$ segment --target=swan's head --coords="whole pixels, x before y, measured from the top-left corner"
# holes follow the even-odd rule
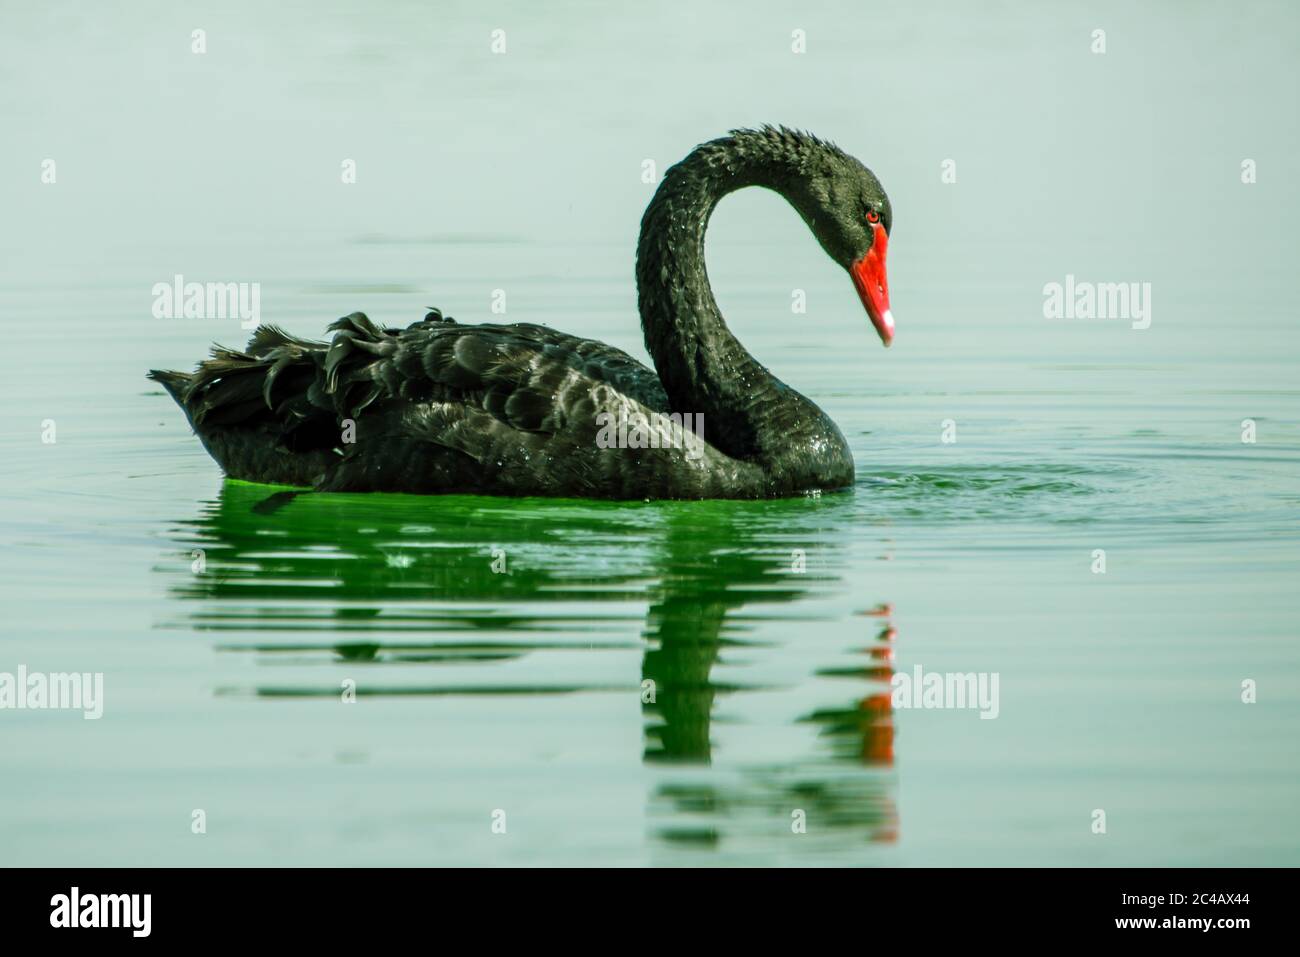
[[[894,333],[894,322],[890,308],[886,264],[888,240],[892,225],[892,212],[889,200],[877,178],[862,163],[830,144],[816,141],[819,148],[811,152],[794,181],[787,185],[787,195],[829,256],[847,270],[871,321],[885,346],[890,346]]]

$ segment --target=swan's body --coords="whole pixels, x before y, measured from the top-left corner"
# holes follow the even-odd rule
[[[888,201],[871,172],[833,146],[804,134],[768,127],[705,143],[667,173],[643,219],[636,267],[645,340],[658,373],[611,346],[530,324],[460,325],[436,312],[405,329],[380,329],[358,312],[335,323],[332,343],[305,342],[263,325],[243,352],[219,349],[193,373],[152,372],[180,404],[210,454],[231,477],[330,490],[629,498],[758,498],[848,487],[854,480],[852,455],[839,429],[816,405],[772,376],[733,338],[717,310],[705,271],[702,245],[709,217],[721,196],[745,185],[762,185],[779,191],[797,208],[828,253],[849,270],[886,345],[892,337],[883,255],[890,221]],[[667,414],[688,415],[682,429]]]

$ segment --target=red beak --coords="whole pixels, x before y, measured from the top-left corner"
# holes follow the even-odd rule
[[[861,300],[885,347],[891,344],[894,333],[894,321],[890,310],[886,264],[888,237],[882,224],[874,224],[873,245],[863,257],[851,266],[850,273]]]

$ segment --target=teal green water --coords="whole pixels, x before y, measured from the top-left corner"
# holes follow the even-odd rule
[[[857,7],[807,16],[808,57],[789,60],[790,14],[760,3],[742,25],[717,13],[571,7],[544,21],[503,15],[512,51],[498,64],[483,63],[489,24],[467,5],[434,22],[407,5],[296,20],[237,3],[211,17],[208,60],[190,59],[190,18],[160,6],[134,23],[24,11],[5,38],[3,190],[13,226],[2,239],[0,670],[103,671],[105,716],[0,709],[0,860],[7,864],[997,864],[1299,864],[1300,386],[1293,291],[1296,122],[1279,100],[1299,32],[1282,6],[1233,31],[1211,7],[1188,11],[1173,44],[1161,23],[1173,6],[1098,8],[1112,44],[1104,60],[1086,52],[1092,21],[1010,9],[924,28],[902,7],[874,15],[870,62],[853,36]],[[173,276],[262,283],[262,317],[309,337],[357,307],[384,324],[414,322],[431,303],[466,321],[538,321],[641,352],[631,271],[645,156],[669,161],[729,125],[793,121],[837,139],[876,170],[894,201],[890,280],[899,340],[882,351],[844,278],[777,198],[756,192],[726,199],[710,233],[710,271],[723,312],[753,353],[836,418],[858,458],[853,491],[774,503],[637,503],[320,495],[225,481],[145,369],[190,366],[213,341],[240,342],[236,321],[151,319],[150,286]],[[1153,324],[1043,319],[1042,286],[1065,278],[1153,283]],[[890,677],[924,670],[998,674],[999,714],[889,707]],[[827,93],[848,83],[872,92],[873,111]],[[336,184],[340,158],[358,156],[356,191]],[[39,184],[40,158],[59,159],[58,185]],[[1244,156],[1259,160],[1258,184],[1238,181]],[[957,156],[958,183],[940,183],[939,162]],[[508,290],[507,316],[488,311],[495,288]]]

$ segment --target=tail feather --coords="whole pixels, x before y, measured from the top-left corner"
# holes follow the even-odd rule
[[[286,430],[295,427],[309,411],[307,404],[327,415],[353,416],[380,396],[384,386],[375,380],[374,367],[376,360],[392,356],[397,351],[397,330],[382,329],[358,311],[331,324],[332,342],[325,343],[292,337],[274,325],[262,324],[254,331],[244,351],[214,345],[208,358],[192,374],[154,369],[148,376],[161,384],[185,411],[196,429],[208,422],[232,425],[246,420],[251,427],[266,419],[279,420]],[[287,421],[282,418],[287,403],[294,411]]]
[[[185,406],[185,398],[192,378],[191,374],[170,370],[150,370],[146,377],[159,383],[172,397],[175,401],[183,407]]]
[[[207,449],[230,476],[310,485],[337,461],[338,421],[354,417],[385,393],[386,383],[379,381],[382,362],[397,353],[399,330],[382,329],[360,312],[333,322],[331,342],[300,340],[269,324],[259,325],[243,351],[214,345],[209,358],[200,363],[192,374],[158,369],[149,373],[179,404]]]
[[[273,349],[284,346],[291,346],[301,349],[311,349],[320,348],[321,343],[292,336],[286,333],[277,326],[268,323],[259,325],[251,337],[246,350],[249,354],[262,358]]]

